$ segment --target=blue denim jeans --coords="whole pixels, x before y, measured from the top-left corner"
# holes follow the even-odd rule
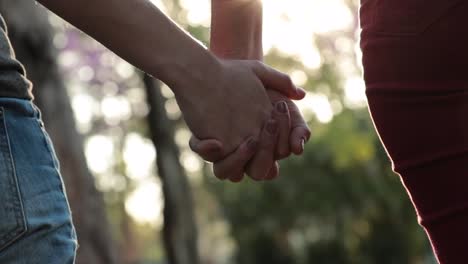
[[[49,137],[43,127],[39,111],[31,101],[11,98],[0,98],[0,263],[5,264],[13,263],[18,264],[65,264],[74,263],[77,241],[75,231],[72,223],[70,210],[59,170],[59,164]]]

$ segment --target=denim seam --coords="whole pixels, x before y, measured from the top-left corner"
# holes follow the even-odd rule
[[[38,128],[45,148],[50,158],[52,167],[54,168],[55,174],[58,178],[61,183],[60,188],[62,194],[68,202],[67,192],[63,180],[61,176],[59,161],[56,153],[53,147],[53,142],[45,128],[42,118],[40,110],[34,105],[33,106],[36,112],[36,118],[37,130]],[[69,211],[71,217],[72,213],[71,208],[67,201],[67,207]]]
[[[41,120],[40,118],[39,121],[37,123],[44,146],[50,158],[52,164],[51,164],[57,173],[60,174],[58,162],[56,161],[57,157],[54,150],[50,147],[53,143],[50,138],[50,137],[45,129],[41,123],[40,124]]]
[[[7,151],[4,154],[6,160],[8,173],[13,177],[8,177],[9,182],[8,182],[12,196],[17,195],[17,197],[14,197],[12,203],[15,208],[20,208],[19,212],[16,210],[14,210],[16,225],[15,229],[3,235],[0,239],[0,251],[2,250],[20,238],[24,234],[27,232],[27,227],[24,208],[18,182],[11,149],[11,145],[9,140],[5,117],[6,113],[3,107],[0,107],[0,128],[4,133],[0,134],[2,138],[0,141],[0,146]]]
[[[65,198],[68,201],[66,190],[64,187],[65,185],[61,176],[60,170],[59,163],[55,150],[53,148],[53,142],[44,126],[40,110],[32,103],[33,108],[36,112],[36,123],[40,133],[44,146],[46,149],[51,160],[51,164],[54,168],[56,175],[61,183],[60,187],[61,193]],[[76,257],[76,252],[79,246],[77,238],[76,230],[73,224],[72,214],[71,207],[67,201],[67,206],[70,216],[70,223],[68,223],[71,227],[72,231],[71,236],[75,241],[75,255]]]
[[[42,120],[42,114],[38,107],[31,102],[31,105],[35,114],[34,114],[36,119],[37,129],[38,127],[44,145],[51,159],[53,167],[54,167],[56,171],[60,174],[59,170],[58,165],[55,160],[56,154],[55,156],[55,152],[51,149],[50,143],[51,145],[53,143],[47,139],[51,137],[49,137],[47,132],[45,129],[44,124]]]

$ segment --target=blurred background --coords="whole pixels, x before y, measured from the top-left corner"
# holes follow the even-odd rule
[[[435,263],[425,234],[418,225],[415,213],[398,177],[391,172],[391,165],[373,128],[366,105],[360,62],[358,14],[358,0],[264,0],[264,49],[267,63],[291,75],[296,84],[307,89],[308,96],[298,103],[313,132],[313,138],[306,146],[304,155],[281,161],[281,177],[273,182],[261,183],[245,180],[239,184],[217,181],[211,173],[211,165],[203,162],[188,149],[188,140],[190,136],[171,91],[163,84],[150,78],[62,20],[29,0],[1,1],[0,9],[9,26],[9,32],[18,57],[25,65],[34,85],[35,102],[42,110],[46,126],[55,144],[80,241],[77,264],[199,264],[297,264],[386,263],[404,264]],[[206,45],[209,38],[210,0],[152,0],[156,5]]]

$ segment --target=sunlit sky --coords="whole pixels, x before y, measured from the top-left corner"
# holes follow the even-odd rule
[[[312,69],[318,69],[323,63],[320,53],[315,45],[314,34],[324,34],[349,30],[352,25],[354,15],[342,0],[263,0],[264,13],[263,38],[264,51],[266,55],[274,48],[287,55],[299,58],[305,67]],[[331,122],[334,114],[340,111],[341,107],[328,101],[326,96],[311,92],[298,105],[305,114],[314,114],[321,123]],[[187,19],[191,24],[209,26],[210,22],[210,0],[181,0],[181,4],[188,10]],[[364,83],[360,75],[355,73],[354,75],[348,74],[345,86],[346,102],[348,107],[365,107]],[[299,69],[290,73],[297,86],[303,85],[306,81],[306,75]],[[156,5],[164,8],[161,0],[152,0]],[[350,49],[359,52],[353,45]],[[343,45],[350,45],[347,43],[343,43]]]
[[[316,34],[325,34],[349,30],[353,21],[353,15],[342,0],[264,0],[264,50],[266,54],[274,48],[287,55],[299,58],[307,69],[318,69],[323,62],[313,38]],[[125,204],[127,212],[138,222],[161,225],[162,194],[159,181],[154,176],[154,171],[156,154],[150,140],[144,138],[134,132],[124,138],[123,158],[126,163],[126,174],[137,183],[136,188],[131,194]],[[144,96],[142,89],[130,89],[128,97],[113,94],[115,84],[111,81],[102,88],[111,92],[101,102],[97,101],[76,83],[75,79],[71,88],[72,98],[72,105],[75,111],[79,129],[83,132],[89,131],[93,115],[102,115],[108,124],[112,125],[130,119],[135,102],[140,102]],[[97,175],[97,183],[100,188],[125,188],[122,176],[108,173],[111,167],[115,165],[115,145],[111,138],[105,135],[96,134],[88,138],[85,147],[87,159],[91,170]],[[335,114],[342,110],[341,104],[329,101],[326,95],[309,90],[308,96],[298,104],[305,115],[313,115],[322,123],[330,122]],[[342,66],[345,79],[344,89],[346,97],[345,103],[349,107],[365,107],[364,85],[361,75],[352,71],[347,72],[350,62],[344,61]],[[187,11],[188,19],[191,24],[209,26],[210,20],[210,0],[180,0],[181,4]],[[192,152],[182,148],[180,159],[190,176],[200,170],[202,163]],[[111,55],[101,59],[103,63],[114,65],[117,73],[125,79],[133,75],[133,67]],[[78,63],[79,55],[69,51],[61,53],[59,63],[65,67]],[[93,69],[84,65],[74,77],[84,84],[94,77]],[[307,80],[307,76],[302,69],[296,69],[289,74],[297,85],[303,85]],[[170,117],[175,118],[180,114],[175,99],[166,101],[166,109]],[[191,132],[182,129],[178,131],[175,138],[179,145],[186,145]],[[355,50],[354,43],[342,42],[343,49]],[[60,34],[54,40],[57,46],[63,46],[65,41]],[[151,0],[164,11],[163,0]],[[171,96],[170,90],[164,87],[163,94]],[[147,109],[142,106],[140,110],[143,115]]]

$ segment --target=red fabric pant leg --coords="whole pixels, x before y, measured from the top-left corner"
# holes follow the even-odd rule
[[[421,84],[395,87],[368,87],[367,92],[369,107],[375,126],[393,164],[394,171],[399,174],[408,192],[417,211],[420,223],[426,231],[430,239],[435,252],[440,263],[447,264],[468,263],[468,84],[447,83],[446,85]]]

